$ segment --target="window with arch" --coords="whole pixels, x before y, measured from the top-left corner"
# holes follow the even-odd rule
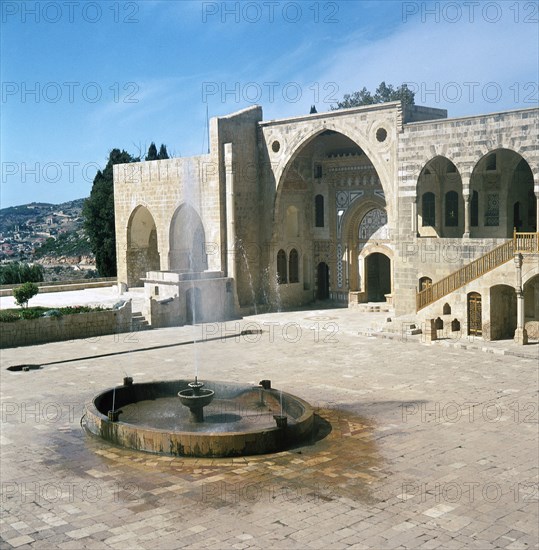
[[[435,207],[435,197],[434,193],[430,192],[425,192],[422,197],[422,226],[424,227],[429,226],[434,227],[436,222]]]
[[[471,225],[472,227],[476,227],[478,226],[479,216],[479,199],[477,190],[472,192],[471,203]]]
[[[289,282],[292,283],[299,283],[299,257],[298,253],[296,249],[292,249],[289,254],[288,268]]]
[[[422,291],[432,286],[432,279],[429,277],[427,277],[426,276],[419,279],[419,291]]]
[[[324,199],[323,195],[318,194],[315,198],[315,227],[324,227]]]
[[[453,191],[448,191],[445,196],[445,225],[449,227],[454,227],[458,226],[458,205],[459,197],[457,192]]]
[[[277,254],[277,274],[278,284],[283,284],[287,283],[287,261],[286,254],[284,250],[280,249]]]

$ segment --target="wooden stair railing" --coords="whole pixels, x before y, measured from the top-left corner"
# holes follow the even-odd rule
[[[533,254],[539,253],[539,233],[519,233],[515,231],[512,239],[495,248],[473,261],[416,294],[416,307],[418,311],[463,286],[505,263],[514,257],[514,253]]]

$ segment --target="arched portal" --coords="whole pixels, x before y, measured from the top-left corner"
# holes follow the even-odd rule
[[[391,262],[389,257],[382,253],[377,252],[368,255],[365,260],[366,266],[365,288],[367,295],[368,302],[386,302],[386,294],[391,294]]]
[[[525,326],[530,340],[539,340],[539,275],[535,275],[525,283],[523,288],[524,294],[524,304]]]
[[[386,235],[381,240],[388,239],[387,221],[389,210],[381,179],[375,165],[379,167],[379,159],[370,157],[352,138],[337,130],[325,129],[301,143],[287,161],[278,182],[275,199],[274,220],[271,237],[273,250],[298,250],[303,266],[313,266],[310,273],[304,268],[297,278],[289,272],[289,282],[304,280],[304,285],[287,289],[286,300],[288,305],[305,303],[315,298],[327,297],[346,302],[351,289],[356,290],[358,286],[358,256],[360,252],[359,241],[364,245],[383,227]],[[310,291],[308,279],[314,275],[324,284],[314,293]],[[318,270],[319,264],[325,264],[331,279]],[[268,256],[268,265],[275,269],[275,259]],[[365,218],[361,229],[363,237],[359,235],[359,223]],[[325,291],[326,281],[330,282],[329,289]],[[277,269],[279,275],[285,269]]]
[[[204,228],[201,220],[198,214],[191,206],[184,204],[177,209],[172,219],[170,227],[170,245],[169,260],[170,270],[182,272],[201,272],[207,270],[207,260]]]
[[[328,265],[324,262],[320,262],[317,267],[317,299],[322,300],[327,300],[329,297],[329,269]]]
[[[517,325],[517,299],[515,289],[509,285],[496,285],[490,288],[490,340],[513,339]]]
[[[156,271],[160,269],[160,258],[158,248],[158,243],[156,225],[153,216],[146,207],[139,205],[132,213],[129,220],[127,230],[127,255],[126,253],[128,285],[129,287],[143,286],[143,279],[148,271]]]

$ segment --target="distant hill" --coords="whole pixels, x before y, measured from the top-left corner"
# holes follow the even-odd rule
[[[53,264],[59,261],[63,263],[77,263],[81,261],[81,256],[85,256],[85,263],[93,263],[93,255],[90,249],[88,238],[84,230],[84,219],[82,215],[82,210],[85,199],[79,199],[58,204],[42,203],[33,203],[0,209],[0,261],[33,261],[37,260],[45,264]]]
[[[23,205],[9,207],[0,209],[0,233],[13,231],[15,227],[25,225],[27,221],[35,219],[39,223],[44,222],[46,217],[56,212],[62,212],[67,215],[75,218],[81,216],[83,204],[86,199],[82,198],[55,205],[48,203],[31,203]]]

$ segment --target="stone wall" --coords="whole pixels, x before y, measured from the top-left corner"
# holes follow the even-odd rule
[[[103,335],[130,332],[132,328],[132,310],[131,301],[127,301],[120,309],[65,315],[61,317],[44,317],[36,319],[22,320],[10,323],[1,323],[0,340],[0,348],[6,348],[40,344],[60,341],[91,338]]]

